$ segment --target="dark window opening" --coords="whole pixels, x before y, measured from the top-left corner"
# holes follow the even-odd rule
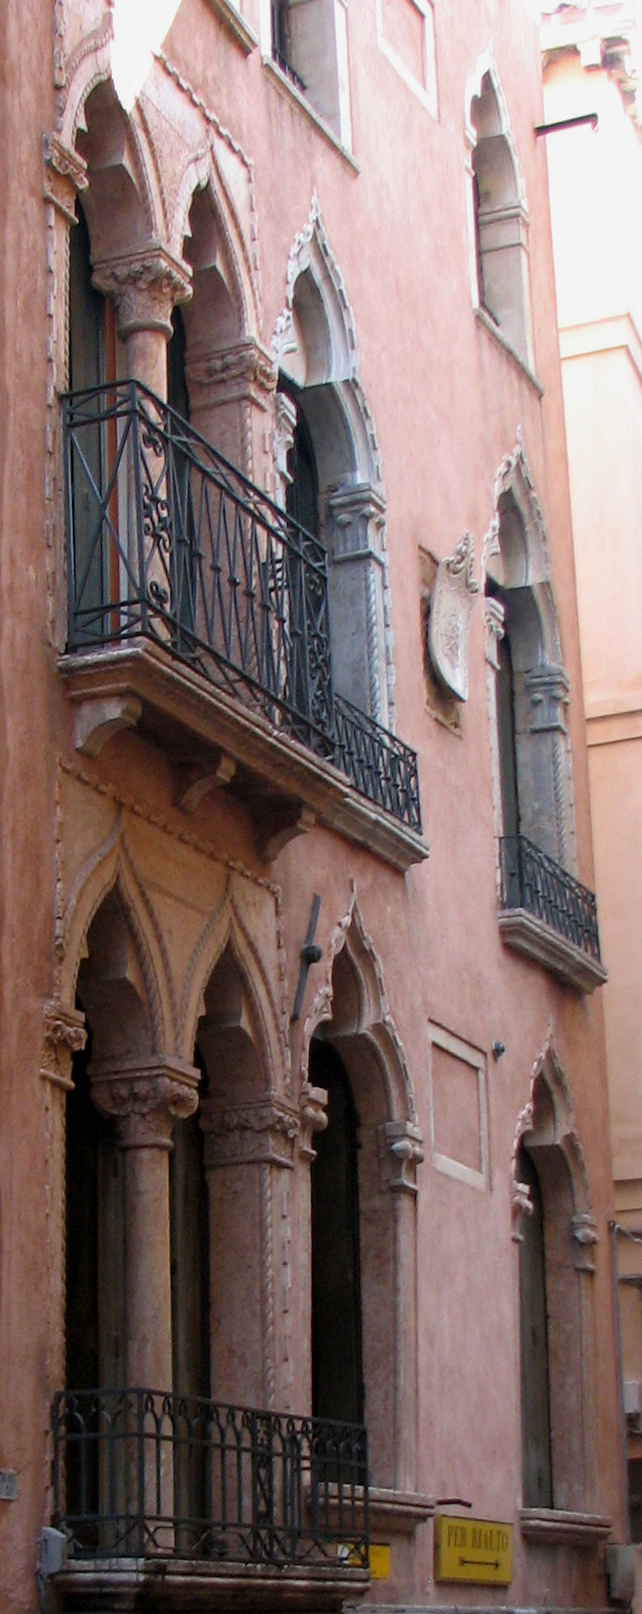
[[[547,1304],[544,1211],[539,1177],[532,1158],[523,1144],[520,1149],[518,1164],[519,1180],[529,1187],[532,1213],[524,1216],[520,1252],[520,1304],[521,1338],[523,1471],[524,1506],[532,1508],[552,1508],[553,1499],[549,1379],[548,1309]]]
[[[310,1061],[310,1082],[328,1091],[328,1126],[316,1139],[316,1157],[312,1171],[312,1379],[313,1413],[317,1416],[356,1423],[363,1422],[364,1408],[360,1274],[358,1168],[358,1118],[347,1073],[339,1055],[329,1044],[313,1040]]]

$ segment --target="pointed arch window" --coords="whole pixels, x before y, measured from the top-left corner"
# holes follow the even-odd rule
[[[470,101],[468,137],[472,150],[470,181],[474,241],[471,245],[474,257],[473,284],[475,302],[488,316],[514,351],[527,365],[531,364],[532,348],[528,259],[528,213],[504,101],[491,67],[476,75],[477,85]]]

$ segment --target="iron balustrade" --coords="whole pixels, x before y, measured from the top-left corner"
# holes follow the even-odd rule
[[[77,1558],[138,1557],[151,1553],[174,1557],[281,1566],[320,1563],[345,1567],[346,1556],[355,1567],[368,1566],[368,1494],[367,1437],[364,1427],[233,1406],[203,1399],[137,1388],[112,1392],[62,1391],[55,1396],[52,1413],[54,1524],[67,1535],[71,1554]]]
[[[523,834],[504,838],[501,842],[502,904],[504,909],[522,908],[555,931],[597,962],[601,963],[596,896]]]
[[[372,719],[333,695],[326,553],[324,546],[260,491],[173,410],[138,382],[125,381],[66,395],[63,399],[69,611],[68,650],[84,652],[146,636],[219,687],[257,707],[271,723],[344,771],[356,789],[411,828],[421,830],[416,755]]]
[[[336,764],[351,780],[359,791],[379,806],[417,831],[421,832],[421,820],[416,752],[336,693],[334,705],[336,743],[334,756]]]

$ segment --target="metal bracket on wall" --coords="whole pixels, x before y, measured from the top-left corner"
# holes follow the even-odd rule
[[[306,938],[300,952],[301,964],[294,1006],[291,1017],[292,1022],[297,1021],[300,1015],[307,977],[311,964],[320,962],[322,955],[322,950],[319,945],[314,943],[314,939],[321,902],[319,894],[314,894],[312,904],[310,919]]]

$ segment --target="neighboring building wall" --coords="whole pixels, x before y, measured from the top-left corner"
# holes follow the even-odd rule
[[[630,1232],[642,1230],[642,1015],[640,1011],[640,959],[642,955],[642,862],[639,851],[642,810],[642,414],[642,145],[636,96],[640,58],[640,17],[635,7],[592,5],[581,11],[565,7],[542,23],[541,41],[545,56],[545,111],[547,121],[597,113],[598,130],[580,127],[547,138],[559,322],[588,745],[591,806],[604,957],[609,973],[604,1002],[616,1214],[619,1225]],[[642,1539],[639,1498],[640,1418],[636,1410],[642,1378],[642,1316],[639,1291],[631,1281],[620,1284],[625,1394],[634,1540]],[[642,1274],[640,1248],[622,1233],[616,1235],[617,1261],[624,1279]]]
[[[263,1],[181,0],[132,88],[126,0],[55,0],[50,9],[7,3],[2,24],[12,88],[0,147],[4,192],[0,323],[8,334],[2,470],[0,673],[4,693],[0,1217],[0,1557],[3,1599],[11,1610],[169,1607],[335,1609],[364,1595],[371,1607],[605,1609],[605,1542],[624,1536],[609,1235],[612,1189],[581,680],[547,189],[537,28],[525,3],[411,0],[310,6],[310,25],[332,54],[323,86],[274,56],[274,8]],[[435,1514],[449,1508],[514,1530],[510,1584],[435,1577]],[[372,1500],[373,1576],[346,1552],[363,1524],[362,1494],[340,1515],[341,1460],[310,1446],[311,1411],[368,1425]],[[177,1409],[171,1392],[237,1407],[222,1427],[255,1444],[238,1506],[255,1505],[254,1527],[235,1536],[210,1467],[222,1420]],[[53,1522],[68,1527],[71,1559],[48,1587],[36,1584],[39,1532]],[[280,1565],[323,1496],[328,1553]],[[107,1438],[111,1390],[130,1459],[135,1407],[147,1420],[137,1468]],[[336,1291],[319,1184],[345,1234]],[[278,1487],[269,1496],[269,1416],[282,1411],[305,1426],[279,1425]],[[67,404],[65,439],[60,398],[81,373],[91,394]],[[130,1538],[132,1517],[154,1522],[143,1544]],[[284,47],[295,55],[295,20],[284,16]],[[296,509],[318,532],[296,537]],[[184,1441],[170,1461],[169,1429]]]

